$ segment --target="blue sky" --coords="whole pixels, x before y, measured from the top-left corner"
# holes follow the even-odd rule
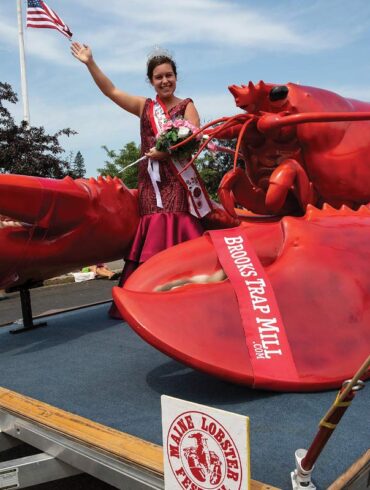
[[[366,0],[254,0],[163,0],[156,2],[145,0],[47,0],[48,4],[62,17],[74,33],[73,39],[90,45],[97,63],[118,87],[133,94],[151,96],[153,91],[145,76],[147,54],[157,45],[167,48],[174,56],[178,64],[179,77],[177,95],[181,97],[192,97],[204,122],[237,112],[227,86],[261,80],[277,83],[293,82],[325,88],[353,98],[370,101],[370,2]],[[104,165],[105,154],[102,145],[118,150],[131,140],[139,142],[139,121],[104,97],[94,85],[85,67],[70,55],[68,40],[54,29],[25,29],[31,125],[43,125],[49,133],[65,127],[74,128],[80,134],[60,140],[67,152],[80,150],[84,156],[88,176],[97,176],[96,169]],[[18,47],[16,0],[0,0],[0,81],[9,82],[20,96],[19,52]],[[22,107],[20,102],[12,112],[18,122],[22,117]],[[24,0],[23,15],[25,20],[26,6]]]

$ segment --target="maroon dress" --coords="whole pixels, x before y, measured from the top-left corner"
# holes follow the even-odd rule
[[[147,169],[148,165],[147,159],[139,163],[138,182],[140,222],[130,251],[125,260],[125,264],[120,283],[120,287],[124,284],[131,273],[142,263],[155,254],[169,247],[187,240],[201,236],[205,232],[199,220],[188,212],[188,205],[187,192],[174,173],[171,166],[165,161],[160,162],[159,168],[160,178],[158,185],[163,207],[157,208],[155,192]],[[151,148],[155,146],[156,138],[150,121],[149,112],[152,100],[147,98],[141,118],[141,152],[143,156]],[[172,120],[184,116],[186,108],[191,99],[187,98],[180,102],[168,112]]]

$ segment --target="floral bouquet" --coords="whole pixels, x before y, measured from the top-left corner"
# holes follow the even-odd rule
[[[170,147],[178,144],[185,140],[193,134],[199,129],[187,120],[182,118],[179,118],[172,121],[167,121],[164,125],[161,133],[157,136],[156,149],[159,151],[170,152],[176,159],[180,160],[189,159],[194,152],[198,149],[202,137],[201,133],[185,144],[174,150],[170,151]]]

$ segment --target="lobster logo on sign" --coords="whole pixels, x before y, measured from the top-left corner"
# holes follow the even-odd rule
[[[209,485],[216,485],[220,482],[222,474],[221,471],[221,460],[215,451],[210,451],[208,445],[209,438],[205,437],[203,433],[197,432],[187,436],[190,438],[194,438],[196,441],[196,446],[186,447],[183,450],[189,468],[194,478],[200,482]]]
[[[237,449],[231,437],[226,430],[217,420],[202,412],[191,411],[179,415],[172,423],[169,429],[167,439],[167,453],[171,468],[181,488],[196,490],[239,490],[242,480],[242,471],[240,457]]]

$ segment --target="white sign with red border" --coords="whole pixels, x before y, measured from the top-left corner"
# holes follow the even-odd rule
[[[161,395],[165,489],[172,490],[180,489],[195,490],[246,490],[250,488],[249,418],[244,416],[171,397]]]

